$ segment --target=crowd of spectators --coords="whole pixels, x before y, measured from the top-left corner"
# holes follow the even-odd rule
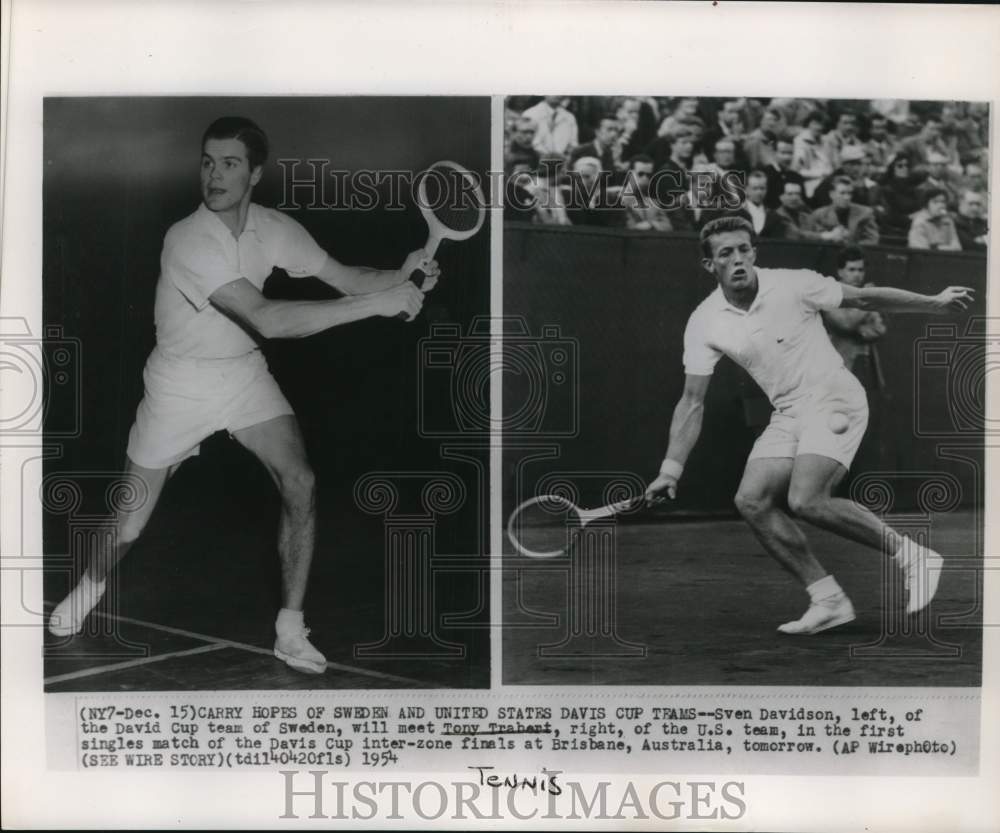
[[[987,241],[988,105],[948,101],[703,98],[526,96],[507,99],[505,173],[514,184],[504,209],[506,217],[538,223],[613,226],[662,232],[694,231],[714,217],[737,212],[751,221],[760,237],[833,241],[845,245],[897,245],[920,249],[984,250]]]

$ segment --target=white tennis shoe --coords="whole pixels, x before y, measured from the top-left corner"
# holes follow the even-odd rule
[[[943,558],[936,552],[918,544],[908,538],[904,538],[903,543],[895,556],[898,564],[903,571],[904,585],[908,591],[907,614],[917,613],[928,605],[936,594],[943,565]]]
[[[70,592],[53,610],[48,621],[48,628],[51,634],[58,637],[74,636],[82,631],[85,620],[104,595],[107,581],[93,582],[85,573]]]
[[[788,634],[814,634],[852,621],[856,618],[854,609],[848,597],[842,592],[826,598],[812,601],[811,605],[800,619],[780,625],[777,631]]]
[[[304,673],[321,674],[325,672],[327,664],[325,656],[316,649],[307,638],[310,632],[309,628],[302,626],[297,629],[285,631],[278,631],[273,654],[292,668]]]

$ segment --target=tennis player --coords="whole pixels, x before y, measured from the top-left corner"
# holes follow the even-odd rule
[[[935,594],[943,561],[938,554],[895,532],[858,503],[832,495],[853,461],[867,425],[868,409],[864,390],[830,342],[822,322],[820,311],[840,307],[897,312],[949,313],[965,310],[973,297],[972,289],[952,286],[931,297],[895,288],[850,286],[809,270],[756,269],[755,233],[744,218],[725,217],[706,224],[700,235],[704,267],[719,285],[691,314],[684,335],[685,388],[672,416],[668,450],[657,477],[647,488],[647,501],[664,494],[674,499],[685,463],[700,434],[705,395],[716,363],[724,354],[748,371],[775,406],[771,421],[753,446],[734,502],[766,550],[804,585],[811,603],[802,617],[777,628],[787,634],[812,634],[852,621],[856,616],[849,598],[813,555],[804,534],[793,521],[791,515],[880,551],[885,547],[902,571],[908,592],[908,613],[923,610]]]
[[[300,224],[281,212],[251,202],[252,191],[261,179],[269,145],[264,132],[249,119],[225,116],[210,125],[203,136],[200,175],[202,203],[194,213],[172,226],[165,235],[155,301],[156,345],[144,367],[144,394],[128,439],[126,472],[144,481],[149,497],[139,508],[117,514],[117,547],[91,553],[86,573],[50,616],[49,631],[61,637],[81,632],[84,621],[105,592],[107,574],[134,544],[150,518],[167,480],[185,458],[197,454],[202,440],[223,428],[262,462],[280,491],[282,506],[278,537],[283,606],[277,615],[274,654],[293,668],[308,673],[323,673],[327,660],[308,640],[302,612],[315,540],[314,475],[306,457],[302,435],[292,409],[269,372],[257,339],[305,337],[342,324],[376,316],[392,318],[403,312],[411,321],[421,309],[424,293],[436,285],[439,267],[422,249],[410,254],[399,270],[383,271],[342,265],[323,251]],[[260,291],[274,266],[294,277],[315,276],[345,295],[341,299],[317,301],[268,300]],[[427,275],[421,290],[406,279],[417,267]]]

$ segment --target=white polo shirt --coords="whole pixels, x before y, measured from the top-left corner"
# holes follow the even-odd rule
[[[243,277],[260,290],[273,268],[280,267],[293,277],[316,275],[325,265],[327,254],[297,221],[276,210],[250,203],[245,227],[238,240],[215,213],[202,204],[194,213],[173,225],[167,232],[161,256],[161,272],[156,290],[155,317],[158,348],[174,357],[227,358],[243,355],[257,348],[256,342],[242,327],[210,304],[209,299],[214,290]]]
[[[685,372],[692,375],[711,375],[719,359],[725,355],[747,370],[779,411],[792,407],[803,395],[820,386],[843,366],[842,358],[833,346],[823,325],[820,310],[838,308],[843,298],[842,287],[837,281],[810,270],[772,269],[757,268],[758,293],[750,308],[744,311],[729,304],[719,286],[690,315],[685,332],[683,361]]]

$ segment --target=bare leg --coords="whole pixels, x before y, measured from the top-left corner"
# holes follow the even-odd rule
[[[788,505],[794,514],[812,524],[882,552],[885,547],[889,553],[895,553],[904,540],[892,528],[882,522],[871,512],[853,501],[831,495],[846,473],[846,469],[838,462],[828,457],[812,454],[804,454],[795,458],[788,492]]]
[[[278,548],[281,565],[283,606],[288,610],[302,611],[315,544],[315,495],[314,476],[306,458],[304,443],[295,417],[288,415],[233,432],[233,436],[263,463],[277,486],[282,500],[282,509],[278,535]]]
[[[147,491],[146,500],[139,506],[132,510],[119,510],[115,519],[117,533],[115,549],[111,550],[103,549],[91,553],[86,574],[93,582],[102,582],[115,566],[127,554],[146,526],[157,504],[168,479],[176,470],[179,464],[160,469],[150,469],[140,466],[127,457],[125,476],[139,479],[144,483]]]
[[[824,577],[827,573],[811,552],[805,534],[782,508],[792,475],[794,461],[790,458],[761,458],[748,461],[735,501],[737,508],[767,552],[806,586]]]

